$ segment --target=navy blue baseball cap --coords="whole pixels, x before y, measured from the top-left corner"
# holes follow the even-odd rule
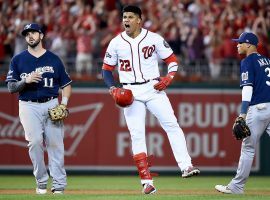
[[[23,31],[20,33],[24,36],[25,36],[27,32],[31,31],[35,31],[41,33],[43,33],[39,24],[35,23],[29,23],[31,24],[26,24],[24,27]]]
[[[257,46],[258,44],[258,38],[254,33],[248,32],[243,32],[239,37],[238,39],[231,39],[234,41],[240,43],[247,43]]]

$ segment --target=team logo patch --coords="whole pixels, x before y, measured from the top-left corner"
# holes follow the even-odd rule
[[[27,24],[24,29],[25,30],[31,28],[31,25],[33,24]]]
[[[106,51],[105,57],[109,58],[113,57],[107,52]]]
[[[244,72],[241,74],[241,78],[243,82],[244,81],[248,80],[248,72]]]
[[[163,43],[166,48],[170,48],[170,45],[164,40],[163,39]]]

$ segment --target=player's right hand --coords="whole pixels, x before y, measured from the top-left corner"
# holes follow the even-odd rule
[[[111,86],[109,89],[109,94],[113,96],[114,97],[116,93],[117,89],[115,86]]]
[[[30,75],[26,77],[25,82],[28,83],[37,83],[42,80],[42,75],[36,72],[35,72]]]

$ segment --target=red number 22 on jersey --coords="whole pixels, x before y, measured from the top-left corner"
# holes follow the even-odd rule
[[[128,60],[121,60],[120,58],[119,62],[120,60],[120,71],[132,71],[131,68],[130,61]]]

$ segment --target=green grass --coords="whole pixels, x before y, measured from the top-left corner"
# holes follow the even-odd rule
[[[35,195],[34,191],[36,186],[33,176],[10,176],[0,175],[0,200],[16,200],[53,199],[57,200],[61,199],[66,200],[91,200],[95,199],[100,200],[127,200],[142,200],[146,199],[165,200],[195,200],[193,199],[204,200],[242,199],[249,200],[270,199],[270,177],[259,177],[253,176],[249,178],[244,195],[226,195],[219,193],[214,190],[214,186],[217,184],[226,184],[230,181],[232,177],[224,176],[219,177],[209,176],[201,176],[188,179],[183,179],[177,176],[160,176],[155,178],[155,185],[158,190],[156,195],[142,195],[140,182],[138,176],[92,176],[86,175],[74,176],[68,176],[68,186],[65,195],[52,195],[50,192],[45,195]]]

